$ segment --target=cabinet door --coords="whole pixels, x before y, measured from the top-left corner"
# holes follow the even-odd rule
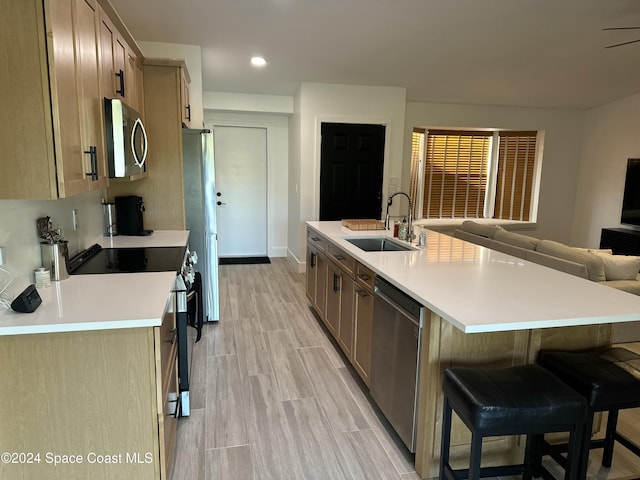
[[[136,69],[137,60],[137,56],[127,45],[126,56],[125,83],[125,99],[127,104],[137,111],[139,110],[138,103],[136,79],[137,67]]]
[[[87,187],[84,165],[80,115],[80,90],[76,73],[76,59],[79,55],[74,29],[76,14],[76,0],[57,0],[46,4],[49,22],[48,29],[52,40],[49,45],[49,59],[53,71],[50,77],[53,126],[55,150],[55,160],[58,182],[58,196],[63,197],[85,192]]]
[[[307,242],[306,274],[306,294],[309,299],[313,305],[315,305],[316,291],[317,262],[317,250],[308,243]]]
[[[324,322],[325,316],[325,312],[327,297],[327,268],[328,262],[326,256],[319,251],[317,255],[316,290],[315,301],[314,305],[318,314]]]
[[[371,362],[371,340],[373,316],[373,294],[365,289],[358,286],[355,287],[355,312],[354,316],[355,322],[355,326],[353,354],[353,364],[366,385],[369,386],[369,377]]]
[[[354,309],[355,301],[354,297],[355,287],[355,281],[342,272],[341,285],[340,310],[340,317],[338,331],[338,342],[349,359],[352,359],[353,338],[354,326]]]
[[[82,158],[89,191],[107,187],[107,174],[103,138],[102,99],[100,89],[98,55],[98,16],[97,5],[94,0],[77,0],[77,39],[76,43],[79,54],[77,60],[78,66],[77,71],[80,88],[80,100],[82,151]]]
[[[340,321],[341,293],[343,281],[340,269],[332,262],[327,262],[327,277],[325,323],[328,329],[330,330],[334,337],[338,336]]]
[[[189,95],[188,81],[186,77],[184,69],[181,69],[181,95],[182,117],[182,123],[189,128],[191,120],[191,108],[190,104]]]
[[[101,91],[103,97],[112,98],[116,97],[115,88],[115,80],[116,80],[114,68],[114,45],[117,34],[113,25],[104,12],[100,8],[100,35],[99,39]]]

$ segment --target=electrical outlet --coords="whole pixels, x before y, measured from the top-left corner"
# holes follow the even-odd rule
[[[78,209],[74,209],[72,210],[73,224],[73,228],[74,230],[78,230],[79,226],[78,213]]]

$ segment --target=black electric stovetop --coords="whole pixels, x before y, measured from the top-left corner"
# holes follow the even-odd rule
[[[69,274],[96,274],[119,273],[154,272],[171,271],[180,272],[186,251],[185,247],[157,247],[135,248],[101,248],[94,246],[86,250],[85,258],[80,254],[70,261]]]

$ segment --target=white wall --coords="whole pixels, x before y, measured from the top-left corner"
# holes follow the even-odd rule
[[[638,113],[640,109],[640,93],[588,111],[586,115],[582,156],[574,213],[574,220],[571,239],[574,244],[599,247],[601,228],[620,227],[620,219],[624,187],[627,158],[640,158],[640,119]]]
[[[481,128],[495,128],[525,130],[545,130],[545,137],[537,226],[531,235],[563,242],[570,242],[582,146],[585,112],[579,110],[544,109],[408,102],[406,110],[403,164],[406,173],[410,167],[411,133],[414,126]]]
[[[305,262],[305,220],[318,220],[319,212],[320,146],[321,139],[320,130],[322,122],[385,124],[386,128],[385,157],[383,191],[387,191],[390,176],[401,177],[406,93],[405,88],[389,87],[378,87],[309,83],[302,83],[299,94],[294,100],[294,128],[299,129],[300,147],[298,152],[296,144],[292,160],[299,165],[299,171],[293,173],[297,175],[299,211],[295,217],[289,217],[291,222],[288,243],[291,257],[301,265]]]
[[[4,248],[5,264],[0,267],[9,271],[15,278],[7,292],[13,296],[35,281],[33,271],[43,265],[36,227],[37,218],[50,216],[54,227],[60,225],[69,243],[70,256],[96,242],[102,234],[102,215],[101,198],[105,192],[94,192],[65,199],[53,200],[0,200],[0,245]],[[73,231],[72,209],[79,209],[79,230]],[[0,271],[0,291],[4,286],[8,277]]]
[[[147,58],[164,58],[184,60],[187,66],[191,81],[189,88],[189,100],[191,107],[191,128],[201,128],[203,124],[202,62],[201,47],[199,46],[175,44],[156,42],[142,42],[137,42],[143,54]]]
[[[215,126],[228,126],[259,127],[266,128],[267,132],[267,234],[268,257],[283,257],[287,255],[288,207],[288,149],[289,145],[288,130],[288,115],[233,112],[205,111],[205,127],[214,129],[214,140],[215,138]],[[251,235],[251,226],[247,225],[245,235]]]
[[[267,113],[274,113],[289,114],[293,113],[293,97],[288,96],[244,94],[221,92],[204,92],[203,95],[204,110],[237,111]]]

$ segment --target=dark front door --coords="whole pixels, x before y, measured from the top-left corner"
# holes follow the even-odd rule
[[[320,220],[360,219],[364,218],[381,219],[381,209],[385,132],[385,125],[322,123],[321,130],[320,214]]]

